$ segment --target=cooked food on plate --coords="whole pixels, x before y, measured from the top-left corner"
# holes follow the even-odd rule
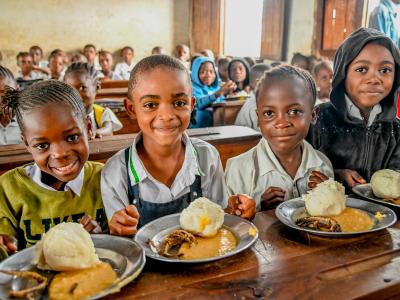
[[[388,169],[383,169],[374,173],[371,178],[371,185],[374,195],[387,201],[392,202],[396,204],[400,204],[400,172]]]

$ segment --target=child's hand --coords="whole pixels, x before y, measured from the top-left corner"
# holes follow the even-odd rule
[[[88,215],[84,215],[80,221],[80,225],[81,223],[83,225],[85,230],[90,233],[101,233],[102,231],[100,225]]]
[[[134,205],[128,205],[127,207],[116,212],[114,214],[109,224],[110,234],[115,235],[125,236],[129,236],[133,235],[137,233],[137,227],[139,220],[140,216],[137,209]]]
[[[7,251],[7,252],[12,254],[13,253],[17,252],[18,248],[17,245],[17,241],[14,237],[7,235],[0,235],[0,246],[3,246]]]
[[[228,200],[228,206],[226,211],[230,214],[241,216],[241,217],[246,219],[250,219],[255,215],[256,211],[256,205],[255,200],[248,196],[243,194],[239,194],[239,195],[230,196]]]
[[[329,179],[328,178],[328,177],[322,173],[318,171],[314,170],[313,170],[309,178],[308,187],[312,189],[316,187],[316,185]]]
[[[357,172],[353,170],[347,169],[341,169],[339,170],[335,170],[338,177],[341,182],[344,182],[351,188],[358,184],[365,184],[366,182],[366,180]]]
[[[280,203],[284,201],[285,193],[286,191],[278,187],[270,187],[262,194],[261,199],[261,210],[267,210],[276,208]]]

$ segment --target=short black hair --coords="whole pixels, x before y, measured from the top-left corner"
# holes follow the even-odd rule
[[[20,91],[7,87],[6,90],[1,108],[3,110],[7,109],[16,114],[17,121],[22,132],[24,131],[24,125],[23,121],[25,114],[30,112],[35,109],[49,104],[56,103],[69,106],[72,110],[75,117],[80,118],[84,122],[86,119],[86,112],[81,98],[77,90],[65,83],[57,80],[48,80],[35,83],[22,91]]]
[[[312,73],[314,77],[318,75],[321,70],[325,69],[329,70],[333,72],[333,70],[329,63],[326,61],[321,61],[317,63],[316,63],[314,67],[313,68]]]
[[[134,55],[134,49],[130,46],[126,46],[122,48],[121,51],[121,57],[122,55],[125,50],[130,50]]]
[[[92,80],[93,84],[97,86],[99,81],[100,76],[100,72],[96,70],[94,66],[88,63],[76,62],[77,63],[72,63],[66,70],[64,78],[67,78],[69,75],[74,74],[82,74],[87,76]]]
[[[154,70],[158,68],[163,68],[171,70],[181,71],[186,75],[188,84],[191,88],[191,77],[189,72],[185,66],[183,65],[181,61],[173,57],[166,55],[153,55],[145,58],[138,62],[135,66],[131,72],[128,87],[128,98],[132,100],[132,93],[134,89],[140,80],[141,75],[147,72]]]
[[[27,56],[31,57],[30,53],[29,53],[25,51],[21,52],[19,52],[16,57],[16,58],[18,61],[20,57],[29,57]]]
[[[316,101],[317,95],[317,90],[315,82],[313,78],[309,72],[298,67],[293,66],[289,65],[281,65],[270,70],[264,73],[264,76],[260,80],[257,85],[256,92],[256,100],[258,103],[259,94],[264,84],[270,80],[275,79],[298,79],[303,81],[306,86],[309,92],[312,99],[312,106],[314,106]]]
[[[87,44],[83,47],[83,51],[84,50],[88,48],[92,48],[96,51],[95,52],[97,51],[95,46],[92,44]]]
[[[263,75],[265,72],[271,69],[271,66],[265,63],[257,63],[259,64],[255,64],[252,68],[251,66],[249,77],[250,75],[250,84],[253,85],[254,81],[258,81]]]
[[[37,45],[33,45],[35,46],[31,46],[29,50],[29,54],[30,53],[35,50],[39,50],[42,56],[43,56],[43,51],[41,47]]]

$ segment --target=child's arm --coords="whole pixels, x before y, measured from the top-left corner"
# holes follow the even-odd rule
[[[324,181],[328,180],[328,177],[324,174],[318,171],[314,170],[313,170],[310,175],[308,183],[308,187],[312,189],[318,184]]]
[[[265,191],[261,196],[261,203],[260,201],[261,206],[261,210],[267,210],[276,208],[280,203],[284,201],[285,193],[286,191],[278,187],[268,187]]]
[[[128,205],[127,207],[118,211],[114,213],[109,223],[110,234],[114,235],[125,236],[129,236],[133,235],[137,233],[137,227],[139,220],[139,213],[134,205]]]
[[[14,253],[18,250],[17,245],[17,241],[14,237],[7,235],[0,235],[0,246],[1,246],[5,247],[8,253]]]
[[[233,81],[229,80],[221,86],[221,87],[215,94],[217,98],[221,96],[226,96],[232,93],[237,87],[235,83]]]
[[[365,184],[366,180],[356,171],[348,169],[336,169],[334,170],[336,175],[339,180],[340,181],[345,183],[351,188],[358,184]]]
[[[228,206],[225,211],[227,213],[240,216],[243,218],[248,219],[252,219],[254,216],[256,212],[256,203],[254,199],[247,195],[240,194],[238,195],[230,196],[228,200]]]
[[[84,215],[80,221],[80,225],[81,223],[83,225],[85,230],[90,233],[101,233],[102,231],[102,230],[99,224],[89,216],[87,215]]]
[[[103,136],[109,136],[113,135],[113,126],[111,121],[107,121],[103,123],[101,128],[98,129],[97,128],[95,137],[97,138],[101,138]]]

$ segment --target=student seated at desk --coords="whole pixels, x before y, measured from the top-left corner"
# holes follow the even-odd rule
[[[223,97],[233,92],[236,88],[235,82],[229,81],[220,86],[220,80],[213,61],[207,57],[198,57],[193,61],[191,74],[193,86],[193,95],[196,99],[195,120],[196,124],[192,126],[194,128],[209,127],[213,126],[213,113],[211,105],[217,101],[221,101],[225,98]]]
[[[82,98],[87,114],[91,120],[92,128],[91,127],[92,134],[91,138],[113,135],[113,131],[119,131],[123,126],[111,109],[103,107],[94,103],[97,91],[100,85],[98,74],[100,73],[94,69],[95,68],[87,63],[73,63],[67,70],[65,76],[65,82],[78,90]]]
[[[101,67],[102,77],[102,81],[117,80],[122,80],[123,78],[115,72],[112,70],[114,62],[113,63],[113,58],[112,54],[108,51],[102,49],[99,53],[99,63]]]
[[[290,66],[280,66],[267,71],[259,83],[256,90],[257,112],[261,132],[263,137],[257,146],[238,156],[228,160],[226,170],[226,179],[228,191],[231,195],[241,193],[249,195],[256,200],[258,209],[264,210],[272,208],[284,200],[299,197],[306,192],[308,188],[313,188],[316,184],[334,176],[332,166],[328,158],[323,154],[316,150],[305,140],[311,122],[315,120],[316,113],[314,109],[317,94],[315,83],[310,74],[302,69]]]
[[[42,48],[36,45],[30,47],[29,52],[32,58],[33,68],[36,71],[41,72],[47,75],[50,75],[50,71],[48,67],[49,62],[43,59],[43,52]]]
[[[100,176],[102,164],[88,161],[89,152],[88,139],[88,124],[85,110],[78,92],[67,84],[52,79],[35,84],[20,92],[7,89],[3,108],[15,110],[18,122],[22,131],[23,139],[28,151],[32,154],[34,162],[7,172],[0,177],[0,245],[5,246],[10,253],[35,244],[41,239],[41,235],[60,222],[77,222],[83,224],[87,231],[96,233],[107,230],[107,223],[102,202],[100,190]]]
[[[20,69],[17,74],[16,79],[21,79],[25,81],[34,80],[41,80],[46,79],[49,77],[47,75],[41,72],[37,71],[34,70],[32,57],[31,56],[28,52],[19,52],[16,58],[17,58],[17,64]]]
[[[117,76],[123,80],[129,80],[131,71],[133,69],[134,65],[133,58],[134,60],[134,50],[133,48],[129,46],[125,46],[121,51],[121,56],[123,60],[122,62],[116,64],[116,66],[114,72]]]
[[[250,78],[249,76],[250,68],[248,64],[245,59],[239,58],[235,58],[230,61],[230,62],[228,66],[228,71],[229,79],[233,81],[236,85],[236,89],[233,92],[232,96],[237,96],[238,93],[243,93],[247,95],[250,91]]]
[[[20,129],[15,119],[15,115],[12,111],[6,110],[0,110],[0,145],[18,144],[22,142]],[[2,103],[6,88],[6,86],[16,89],[17,88],[17,84],[11,71],[8,69],[0,65],[0,103]]]
[[[186,132],[195,103],[193,98],[189,72],[179,60],[166,55],[154,55],[143,59],[132,70],[128,91],[128,98],[124,102],[126,110],[129,114],[136,117],[141,130],[130,147],[119,152],[107,161],[102,174],[101,188],[109,224],[111,234],[130,236],[137,232],[138,227],[165,215],[180,212],[198,197],[206,197],[224,207],[228,204],[222,166],[218,152],[211,144],[195,138],[189,138]],[[238,198],[240,202],[239,208],[242,217],[251,218],[255,212],[255,201],[241,194],[239,197],[233,197],[228,200],[230,210],[234,205],[234,200]]]

